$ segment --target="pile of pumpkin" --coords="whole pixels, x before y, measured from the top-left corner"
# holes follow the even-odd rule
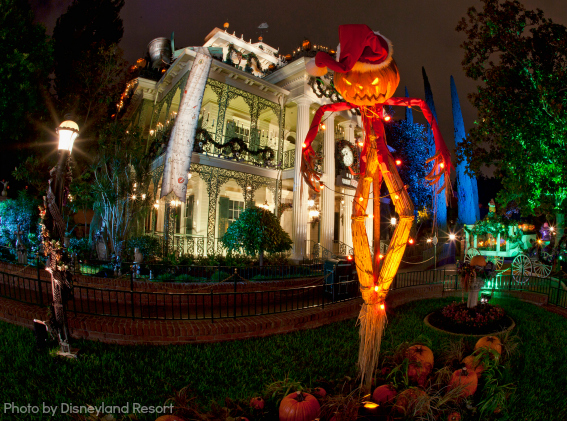
[[[453,352],[445,352],[445,365],[435,369],[434,355],[427,340],[420,339],[416,342],[402,344],[390,355],[385,358],[373,381],[372,393],[362,393],[357,379],[348,378],[332,381],[321,380],[317,382],[320,386],[312,389],[304,388],[297,382],[287,379],[267,386],[262,396],[256,396],[247,401],[234,402],[227,399],[223,408],[218,405],[206,414],[188,413],[176,405],[179,415],[162,416],[155,421],[187,421],[191,419],[229,421],[277,420],[282,421],[311,421],[392,420],[431,419],[457,421],[463,419],[497,419],[505,408],[505,403],[513,391],[511,385],[502,385],[503,360],[502,353],[504,346],[498,337],[486,336],[477,341],[471,354],[463,358],[466,348],[463,340],[446,346]]]

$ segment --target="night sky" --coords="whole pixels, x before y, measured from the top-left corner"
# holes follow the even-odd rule
[[[216,27],[221,27],[226,20],[230,23],[229,33],[244,34],[245,41],[259,37],[257,26],[266,21],[270,28],[263,34],[265,43],[280,49],[282,55],[292,51],[306,37],[314,44],[322,44],[334,49],[338,43],[338,26],[342,24],[363,23],[378,31],[391,40],[394,46],[394,57],[401,72],[401,81],[396,96],[403,96],[404,85],[408,87],[410,96],[425,98],[421,67],[425,68],[431,83],[440,126],[444,137],[451,150],[454,144],[450,89],[450,75],[454,76],[458,91],[467,131],[472,127],[477,112],[467,100],[467,94],[475,89],[475,82],[465,77],[461,64],[463,52],[460,46],[464,39],[464,34],[455,32],[455,27],[468,8],[473,5],[479,9],[481,3],[477,0],[409,0],[390,1],[284,0],[280,2],[244,0],[234,1],[206,0],[126,0],[121,16],[124,22],[124,35],[121,44],[127,60],[131,62],[145,55],[147,44],[156,37],[168,37],[175,31],[175,48],[202,45],[207,34]],[[37,20],[45,24],[50,35],[58,16],[65,12],[72,0],[31,0]],[[567,26],[567,8],[564,0],[526,0],[522,3],[529,9],[541,8],[547,17]]]

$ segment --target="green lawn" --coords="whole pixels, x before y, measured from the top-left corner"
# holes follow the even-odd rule
[[[311,330],[273,337],[207,345],[186,345],[163,347],[137,346],[117,346],[79,340],[73,344],[82,350],[79,360],[63,360],[35,351],[32,331],[0,322],[0,376],[3,386],[0,391],[0,419],[68,419],[66,415],[57,417],[3,414],[5,401],[19,405],[59,405],[63,402],[75,405],[121,405],[136,402],[146,405],[162,405],[172,391],[190,384],[197,393],[202,404],[207,405],[211,399],[222,402],[226,396],[233,398],[248,398],[261,391],[265,385],[288,376],[309,386],[315,386],[318,378],[333,379],[356,374],[355,366],[358,349],[358,336],[355,321],[351,320]],[[517,387],[510,420],[567,420],[567,319],[532,305],[511,299],[494,299],[495,303],[502,305],[518,324],[513,332],[522,338],[512,362],[512,376]],[[455,340],[455,336],[443,334],[426,327],[421,321],[426,314],[453,300],[449,299],[420,301],[397,308],[390,318],[382,345],[382,351],[389,351],[403,341],[411,341],[422,333],[431,339],[434,353],[438,355],[447,339]],[[139,420],[153,420],[157,416],[140,416]],[[474,344],[476,338],[466,338],[469,344]]]

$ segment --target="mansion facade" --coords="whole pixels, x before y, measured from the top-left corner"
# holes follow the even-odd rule
[[[152,179],[155,201],[145,225],[145,232],[163,237],[170,252],[204,255],[224,253],[220,240],[229,226],[249,204],[265,207],[276,214],[283,228],[293,239],[292,260],[299,261],[315,253],[319,257],[350,254],[352,250],[351,218],[356,179],[348,169],[359,154],[356,140],[360,135],[360,118],[352,112],[326,113],[315,146],[322,155],[322,179],[327,187],[319,194],[309,190],[300,173],[302,145],[315,112],[320,106],[331,101],[316,88],[314,81],[304,68],[319,47],[304,46],[285,57],[261,40],[253,43],[217,27],[206,37],[203,46],[208,48],[214,58],[208,77],[200,113],[200,123],[192,156],[185,204],[180,202],[172,194],[159,200],[165,157],[165,148],[196,53],[191,47],[174,50],[172,40],[161,38],[151,41],[146,59],[138,61],[140,75],[129,83],[129,103],[120,118],[129,120],[143,130],[148,149],[159,148],[152,166]],[[371,240],[373,221],[371,216],[367,221],[367,231]]]

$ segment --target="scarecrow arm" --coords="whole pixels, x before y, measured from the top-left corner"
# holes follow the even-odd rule
[[[411,106],[416,106],[421,108],[424,116],[431,127],[434,136],[436,152],[435,156],[427,160],[427,162],[433,161],[433,168],[426,178],[431,186],[440,180],[441,174],[445,174],[445,185],[438,190],[441,191],[445,188],[449,179],[450,173],[453,168],[451,161],[450,153],[442,136],[436,120],[426,102],[417,98],[391,98],[384,102],[384,105]]]
[[[319,180],[320,178],[314,168],[314,159],[316,158],[316,154],[311,145],[318,132],[320,123],[324,113],[328,111],[333,112],[351,109],[357,106],[346,102],[345,102],[322,105],[316,112],[313,119],[309,130],[302,146],[303,148],[301,164],[301,170],[304,180],[311,188],[317,192],[319,192],[319,187],[315,185],[315,180]]]

